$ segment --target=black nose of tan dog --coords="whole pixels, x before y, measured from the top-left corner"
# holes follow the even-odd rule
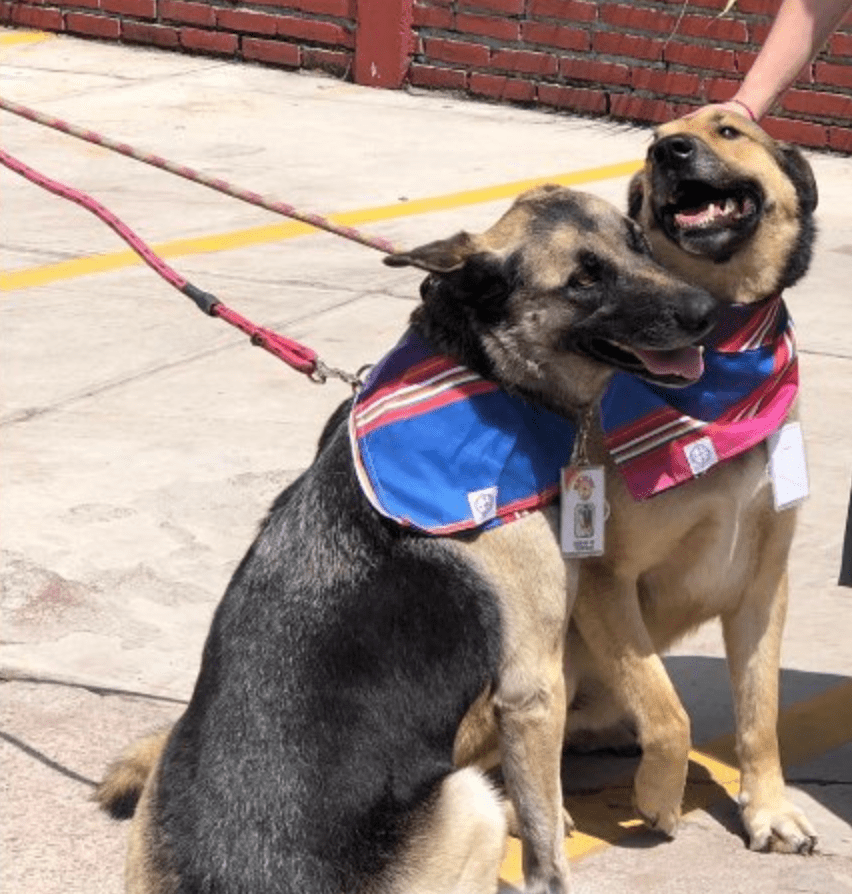
[[[684,298],[675,313],[676,321],[683,331],[696,337],[708,333],[715,323],[718,305],[715,299],[707,293],[696,289]]]
[[[691,161],[695,152],[695,146],[694,141],[681,135],[674,135],[663,139],[653,145],[652,153],[654,161],[661,165],[669,167],[676,167],[687,163]]]

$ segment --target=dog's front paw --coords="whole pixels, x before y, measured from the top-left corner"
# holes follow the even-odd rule
[[[815,831],[801,810],[785,799],[781,799],[777,804],[761,805],[751,801],[744,794],[740,799],[741,814],[749,839],[749,849],[756,851],[772,851],[788,853],[812,854],[816,846],[817,838]]]
[[[668,807],[656,810],[654,806],[648,807],[642,807],[637,799],[635,809],[640,818],[649,829],[663,834],[670,839],[675,838],[678,829],[680,817],[680,809]]]
[[[676,835],[681,813],[681,806],[686,780],[688,762],[686,760],[680,761],[668,759],[656,760],[646,752],[641,762],[635,778],[634,789],[634,803],[636,811],[649,828],[672,838]]]

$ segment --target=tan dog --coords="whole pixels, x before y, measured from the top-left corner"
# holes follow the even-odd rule
[[[560,552],[552,497],[505,498],[516,478],[490,466],[500,443],[508,456],[532,457],[538,431],[556,428],[597,397],[616,368],[631,369],[656,382],[689,379],[700,354],[693,344],[711,329],[717,303],[704,291],[686,284],[654,262],[638,226],[602,200],[553,186],[524,193],[492,228],[479,235],[463,233],[387,259],[428,271],[410,330],[357,395],[329,419],[313,464],[276,501],[216,610],[191,702],[172,730],[133,747],[109,772],[96,797],[115,816],[134,815],[126,882],[132,894],[285,894],[474,894],[496,891],[506,827],[502,800],[477,770],[465,767],[464,718],[484,703],[495,719],[506,784],[523,842],[526,891],[559,894],[568,890],[560,777],[565,715],[563,655],[576,571]],[[446,424],[438,441],[422,444],[430,431],[405,427],[431,412],[433,402],[467,413],[463,398],[480,398],[471,416],[489,420],[474,446],[459,450],[478,486],[454,482],[436,506],[461,505],[459,538],[394,513],[369,472],[380,466],[368,440],[386,420],[393,446],[388,458],[441,473],[455,464],[439,452],[459,427]],[[434,488],[418,487],[413,496],[417,512]],[[557,480],[560,458],[546,450],[546,459]],[[569,451],[570,438],[559,438],[553,453]],[[419,411],[400,420],[400,405]]]
[[[690,723],[661,661],[659,654],[698,625],[720,617],[735,701],[737,747],[742,773],[740,805],[751,848],[811,852],[816,835],[803,814],[786,799],[776,732],[780,646],[787,602],[787,560],[795,523],[795,508],[775,511],[765,442],[715,465],[693,480],[645,500],[633,497],[597,425],[590,432],[592,461],[606,463],[610,515],[605,556],[583,561],[566,659],[569,703],[568,739],[615,724],[626,715],[635,726],[643,754],[634,784],[637,809],[650,826],[674,835],[684,790],[690,745]],[[810,257],[817,192],[811,169],[797,149],[774,142],[759,127],[734,114],[707,110],[658,128],[643,170],[632,180],[629,197],[630,215],[642,225],[658,260],[687,281],[706,289],[723,304],[751,305],[756,313],[806,271]],[[685,439],[701,438],[702,430]]]

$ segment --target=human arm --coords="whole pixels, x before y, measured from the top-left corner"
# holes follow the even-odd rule
[[[852,0],[783,0],[769,33],[759,53],[733,98],[723,105],[740,112],[748,111],[755,120],[761,119],[770,109],[776,100],[795,79],[805,65],[809,63],[852,5]]]

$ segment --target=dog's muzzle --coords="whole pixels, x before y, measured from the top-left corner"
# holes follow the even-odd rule
[[[706,256],[717,262],[726,260],[753,235],[761,219],[764,203],[762,190],[756,180],[743,177],[730,170],[703,141],[691,135],[677,134],[658,140],[650,149],[652,206],[655,219],[668,238],[690,254]]]

